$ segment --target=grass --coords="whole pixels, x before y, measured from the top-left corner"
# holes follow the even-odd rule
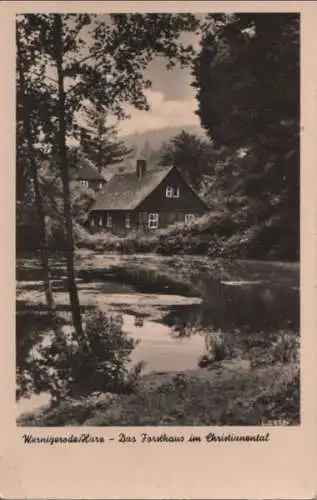
[[[21,418],[18,424],[39,426],[90,425],[94,426],[117,425],[252,425],[283,423],[299,424],[299,386],[298,361],[293,354],[298,352],[298,314],[299,266],[293,263],[213,259],[207,257],[178,255],[167,257],[151,254],[130,255],[97,253],[87,250],[81,250],[76,253],[76,270],[79,277],[83,271],[88,275],[88,282],[84,279],[79,286],[81,304],[86,308],[99,302],[117,310],[128,310],[133,314],[146,311],[148,317],[161,320],[171,308],[171,303],[162,304],[146,301],[146,294],[140,294],[141,303],[112,303],[114,294],[104,288],[103,282],[107,273],[112,272],[126,280],[133,286],[143,282],[157,286],[156,295],[162,293],[165,286],[170,284],[172,294],[184,295],[208,298],[207,306],[201,310],[200,319],[210,328],[210,320],[226,333],[226,339],[233,344],[233,358],[214,363],[209,368],[184,372],[180,374],[171,373],[146,375],[142,377],[137,391],[130,395],[109,397],[105,395],[76,401],[68,400],[58,407],[51,407]],[[28,308],[31,315],[33,308],[44,304],[44,290],[39,288],[40,273],[38,258],[26,256],[17,260],[18,296],[19,307]],[[51,258],[52,275],[61,282],[65,273],[65,263],[63,257],[55,255]],[[63,284],[56,285],[58,309],[65,312],[68,301]],[[182,311],[187,327],[192,319]],[[236,324],[238,319],[243,327],[236,332]],[[245,282],[244,286],[236,286],[235,282]],[[31,318],[30,330],[36,330]],[[223,286],[218,286],[221,281],[228,282]],[[26,325],[24,317],[21,322]]]
[[[231,366],[225,363],[220,363],[209,370],[198,370],[179,373],[152,374],[143,378],[135,394],[108,397],[104,395],[80,401],[66,401],[58,407],[45,409],[21,418],[17,424],[27,426],[66,426],[70,425],[99,426],[151,426],[166,425],[170,426],[213,425],[295,425],[299,424],[299,384],[298,369],[296,365],[290,364],[286,367],[274,366],[251,369],[237,363]]]

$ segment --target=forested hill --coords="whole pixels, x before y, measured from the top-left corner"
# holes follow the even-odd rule
[[[127,147],[136,147],[138,151],[142,151],[146,146],[148,144],[152,150],[156,150],[160,149],[164,143],[168,142],[176,136],[183,130],[190,134],[193,134],[199,137],[205,137],[205,133],[203,129],[199,126],[193,125],[182,125],[184,126],[172,127],[166,127],[147,131],[138,133],[138,132],[122,137]]]

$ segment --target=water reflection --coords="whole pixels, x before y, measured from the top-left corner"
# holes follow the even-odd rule
[[[147,313],[138,303],[138,312],[131,310],[129,314],[123,314],[124,329],[142,340],[133,354],[133,362],[146,361],[146,371],[180,371],[197,367],[199,358],[206,352],[206,339],[210,333],[218,331],[224,332],[225,340],[232,357],[246,354],[250,357],[258,350],[267,347],[276,337],[278,330],[283,329],[298,333],[300,317],[299,287],[287,277],[277,280],[272,273],[260,274],[254,272],[251,279],[247,280],[245,275],[243,282],[237,278],[229,280],[225,272],[223,280],[215,278],[209,274],[200,270],[190,275],[181,275],[177,269],[168,274],[155,269],[130,269],[123,266],[114,266],[109,269],[89,269],[80,271],[77,276],[82,282],[84,289],[98,283],[102,285],[94,290],[97,295],[122,293],[132,295],[136,293],[172,295],[180,295],[188,297],[201,297],[203,302],[187,305],[157,305],[160,312],[160,321],[150,321]],[[18,381],[23,384],[27,380],[28,354],[35,343],[40,342],[50,326],[47,322],[45,307],[39,306],[35,308],[22,301],[17,301],[17,361]],[[19,271],[19,279],[28,281],[31,286],[39,286],[33,282],[41,278],[39,273],[35,274],[28,269]],[[61,269],[54,269],[54,278],[59,280],[59,287],[63,288],[63,273]],[[69,305],[57,307],[59,312],[69,314]]]
[[[200,305],[175,307],[171,307],[164,320],[166,324],[180,331],[193,329],[208,328],[221,329],[229,331],[239,328],[261,331],[286,328],[295,329],[299,328],[300,311],[299,290],[296,285],[292,286],[287,282],[281,284],[268,273],[269,280],[257,279],[246,281],[221,281],[205,272],[198,272],[189,279],[184,276],[180,276],[178,272],[167,274],[151,269],[133,270],[122,267],[112,267],[111,272],[111,280],[113,281],[132,284],[134,290],[149,293],[181,294],[188,296],[201,296],[204,300]]]
[[[173,337],[170,327],[163,323],[153,321],[146,319],[142,319],[142,326],[136,325],[136,318],[132,315],[123,314],[123,328],[135,338],[141,340],[131,355],[132,363],[145,362],[143,373],[160,372],[180,371],[197,368],[198,359],[204,351],[205,347],[204,337],[198,335],[194,335],[186,339],[182,339],[178,337]]]
[[[178,294],[186,296],[197,296],[197,293],[191,284],[180,278],[159,271],[155,269],[133,269],[122,266],[113,266],[106,270],[97,268],[78,271],[78,276],[83,283],[95,282],[107,284],[120,284],[123,286],[130,286],[135,291],[141,293],[156,293],[172,295]]]
[[[134,321],[134,326],[136,327],[140,327],[140,328],[144,326],[144,317],[142,316],[135,316]]]

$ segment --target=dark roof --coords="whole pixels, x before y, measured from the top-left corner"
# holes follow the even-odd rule
[[[77,171],[72,175],[73,180],[92,180],[105,181],[104,177],[98,172],[98,171],[89,161],[81,159],[80,161],[80,165]]]
[[[82,155],[69,154],[68,161],[68,166],[69,176],[71,180],[91,180],[106,181],[102,174],[99,173],[97,169],[92,162]],[[52,167],[56,168],[59,164],[59,159],[56,155],[49,159],[42,162],[43,167]]]
[[[135,171],[114,175],[109,182],[105,186],[92,207],[91,211],[100,210],[134,210],[147,196],[151,194],[154,190],[165,178],[173,168],[172,166],[158,169],[148,170],[142,180],[138,178]]]

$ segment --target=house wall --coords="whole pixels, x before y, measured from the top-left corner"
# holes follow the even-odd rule
[[[97,190],[101,189],[106,183],[106,181],[97,180],[93,179],[94,180],[87,180],[88,184],[88,186],[90,189]],[[81,185],[83,180],[78,180],[77,182]],[[102,184],[102,187],[100,187],[100,184]]]
[[[125,234],[129,232],[138,228],[138,215],[136,212],[114,211],[94,211],[94,213],[90,215],[88,223],[89,228],[91,232],[108,231],[118,235]],[[130,216],[130,226],[128,229],[126,226],[126,216],[127,212]],[[107,221],[108,215],[111,217],[112,224],[111,228],[107,226]],[[91,220],[94,220],[94,226],[91,225]],[[102,225],[99,224],[102,219]]]
[[[157,188],[139,205],[138,209],[141,211],[158,212],[156,211],[176,213],[174,212],[203,214],[207,211],[207,207],[193,190],[188,185],[175,168],[169,174]],[[179,189],[179,198],[166,198],[166,189],[168,185]]]
[[[156,230],[148,227],[148,217],[150,213],[159,213],[159,228],[164,228],[176,222],[185,222],[185,214],[191,214],[199,216],[205,213],[208,209],[198,196],[187,184],[179,173],[174,168],[164,180],[139,206],[137,210],[129,212],[123,211],[114,211],[108,212],[112,219],[112,227],[107,229],[106,220],[107,212],[96,211],[89,216],[98,222],[94,227],[89,226],[93,232],[97,231],[106,230],[110,231],[116,234],[124,234],[134,230],[138,230],[144,232],[152,232]],[[179,197],[175,198],[166,198],[166,188],[169,186],[179,189]],[[125,221],[126,213],[130,213],[130,228],[125,228]],[[103,226],[99,225],[100,216],[103,218]]]

